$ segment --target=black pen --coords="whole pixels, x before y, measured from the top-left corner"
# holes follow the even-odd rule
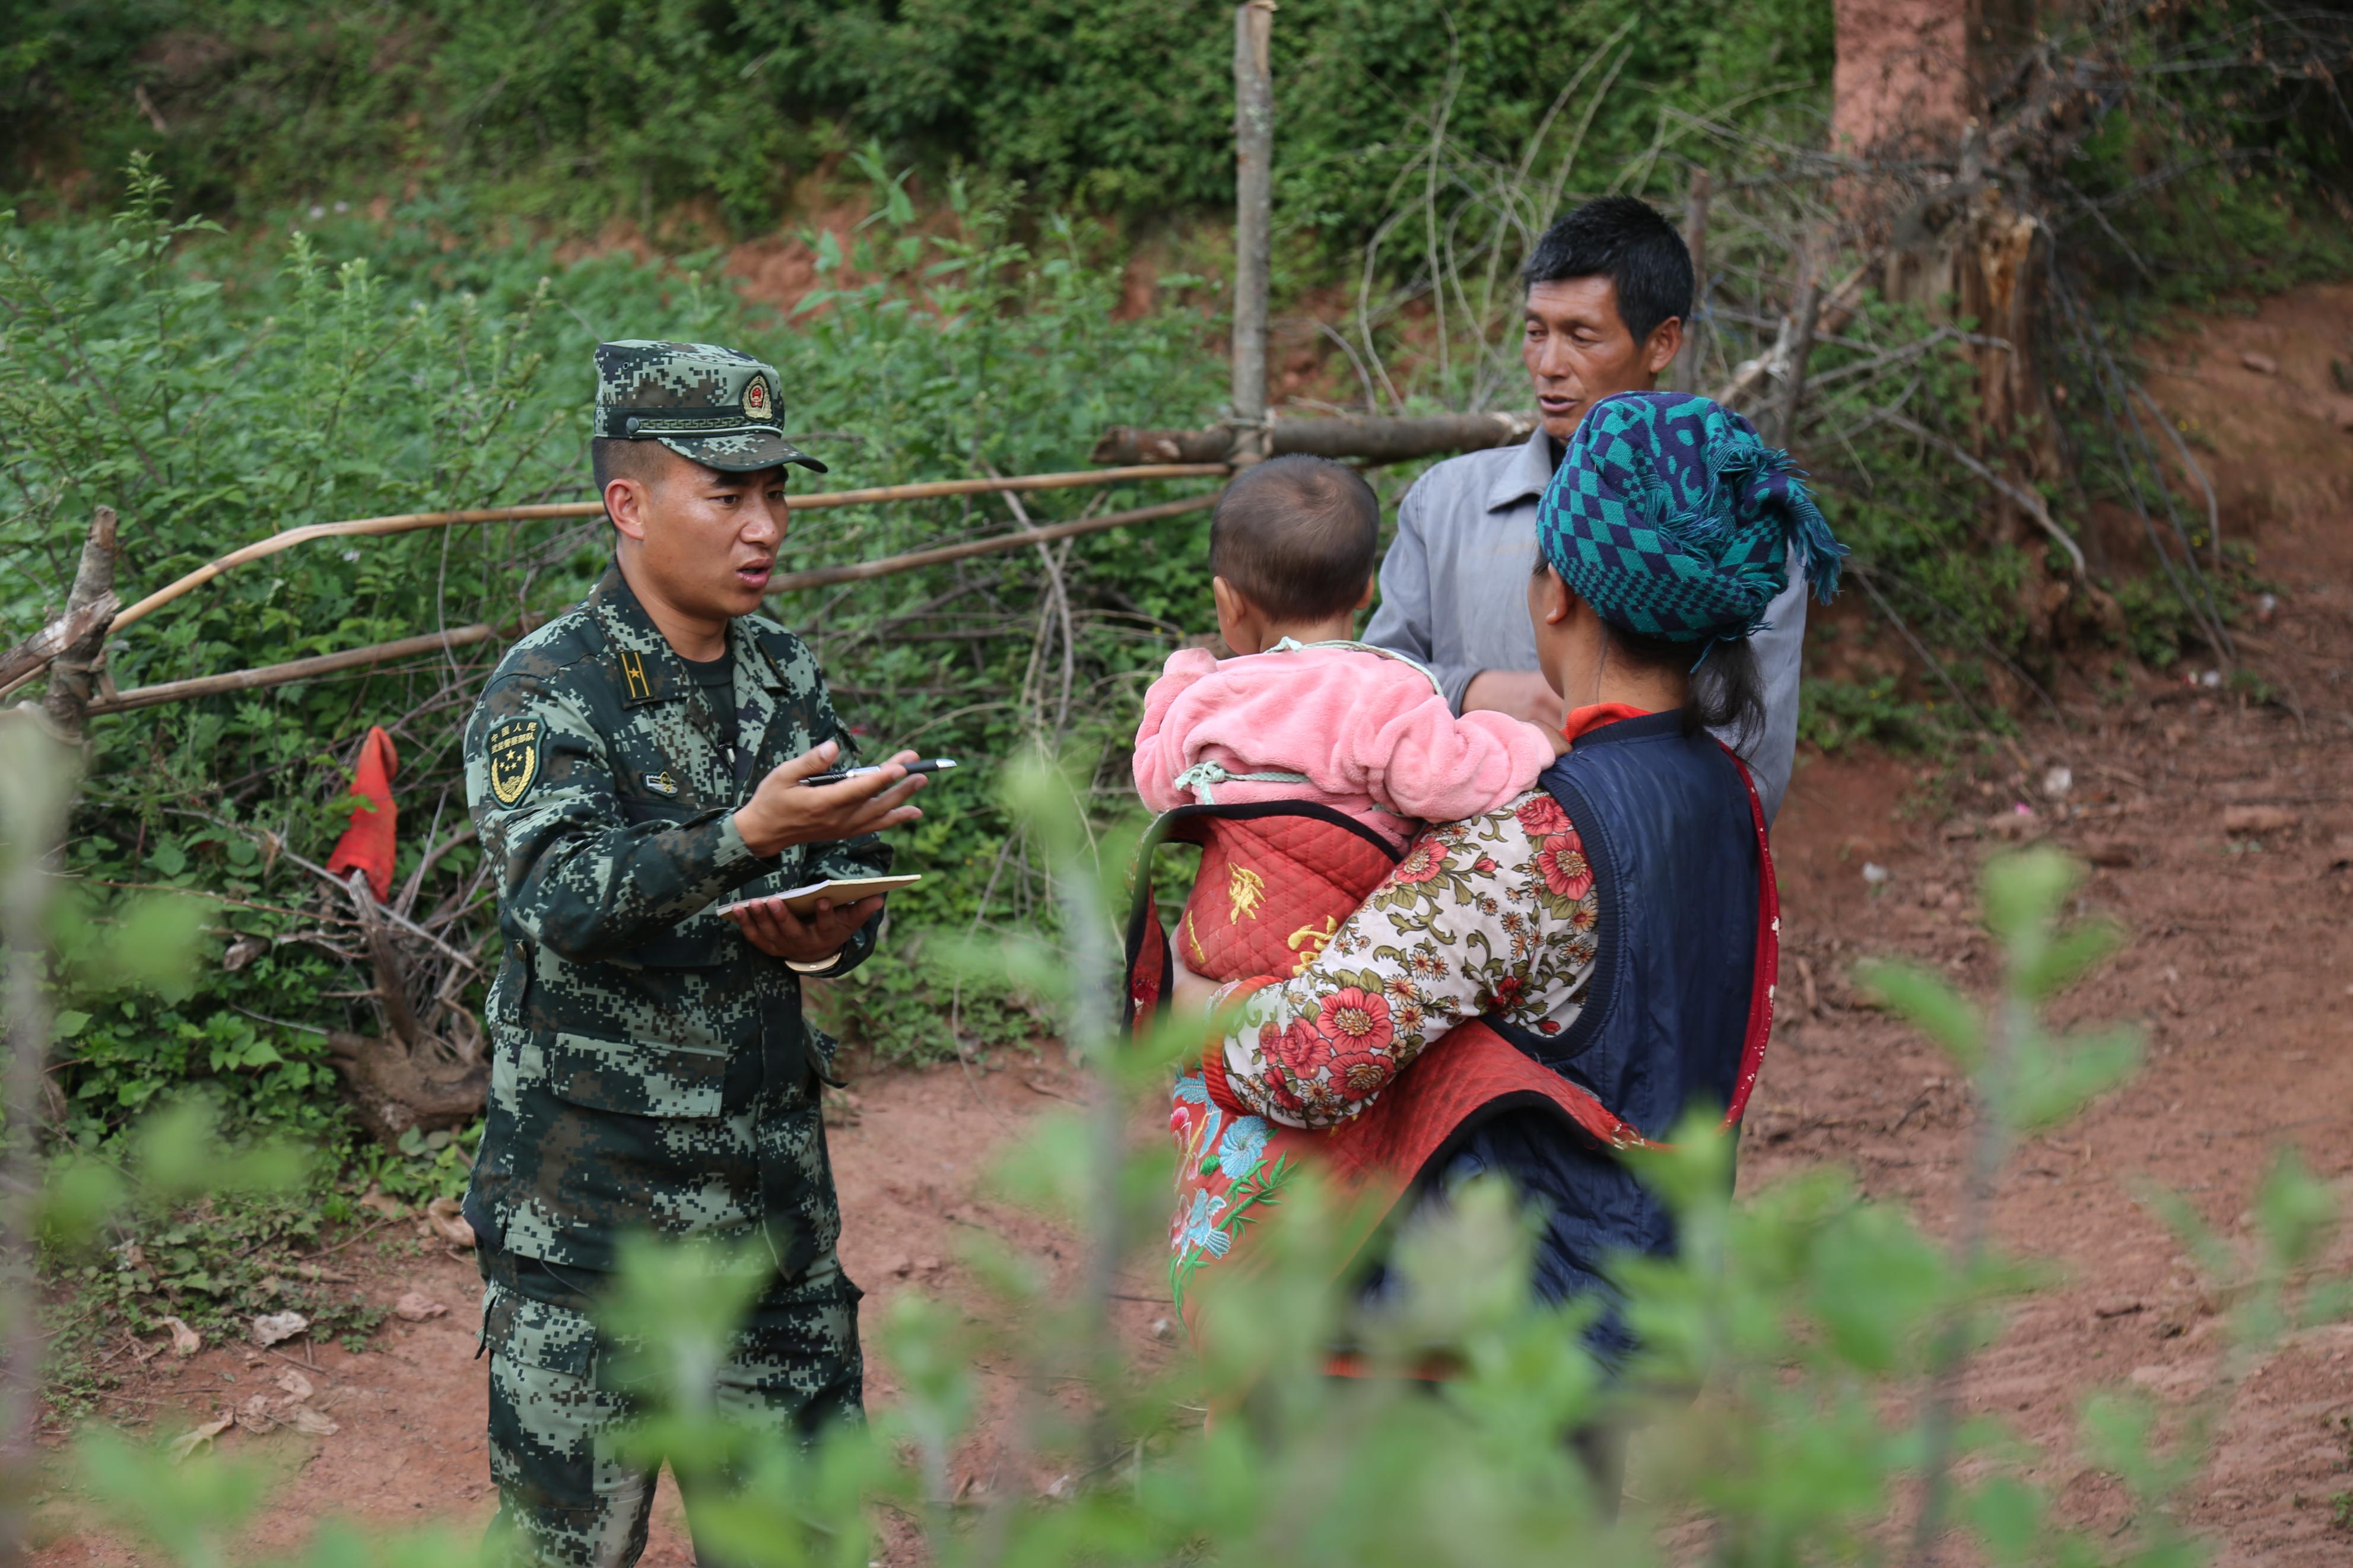
[[[880,764],[814,774],[799,782],[806,786],[831,785],[859,776],[875,773],[881,771]],[[932,773],[953,769],[958,765],[955,759],[933,758],[900,764],[909,774]]]

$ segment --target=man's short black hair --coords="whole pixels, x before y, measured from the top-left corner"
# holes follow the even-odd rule
[[[1364,594],[1377,559],[1379,506],[1373,490],[1355,469],[1322,458],[1297,454],[1271,458],[1246,469],[1229,485],[1214,513],[1210,536],[1210,568],[1269,617],[1281,621],[1315,620],[1355,608]]]
[[[617,478],[631,478],[649,486],[668,468],[664,458],[669,451],[657,441],[605,437],[591,439],[592,474],[597,498],[601,501],[607,485]]]
[[[1688,319],[1695,289],[1691,254],[1680,233],[1662,215],[1637,197],[1620,195],[1597,198],[1559,217],[1541,237],[1523,268],[1524,286],[1605,275],[1613,282],[1620,317],[1638,346],[1669,318]]]

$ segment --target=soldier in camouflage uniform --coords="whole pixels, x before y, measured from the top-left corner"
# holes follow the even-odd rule
[[[814,658],[795,634],[756,614],[785,524],[784,464],[823,468],[784,440],[772,366],[708,345],[628,342],[599,345],[594,460],[617,538],[617,561],[584,603],[521,640],[499,665],[466,729],[468,797],[484,851],[498,868],[505,956],[487,1001],[494,1054],[488,1121],[466,1203],[487,1279],[483,1342],[491,1356],[490,1449],[501,1509],[493,1528],[522,1557],[559,1564],[632,1564],[643,1550],[655,1475],[611,1456],[607,1434],[635,1408],[614,1351],[587,1315],[628,1233],[758,1239],[775,1268],[717,1382],[720,1406],[800,1437],[862,1408],[855,1289],[835,1258],[839,1220],[818,1107],[832,1046],[802,1022],[801,978],[845,973],[871,952],[879,898],[810,915],[715,912],[731,899],[889,869],[891,852],[874,834],[919,816],[906,799],[923,782],[895,764],[834,785],[802,786],[801,778],[855,760]]]

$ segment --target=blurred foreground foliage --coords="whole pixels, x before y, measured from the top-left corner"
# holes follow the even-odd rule
[[[1679,1211],[1682,1257],[1624,1262],[1616,1274],[1643,1347],[1613,1376],[1581,1348],[1583,1312],[1533,1304],[1524,1289],[1530,1230],[1504,1189],[1479,1185],[1394,1238],[1395,1289],[1370,1310],[1329,1287],[1342,1215],[1312,1179],[1264,1221],[1265,1266],[1215,1280],[1205,1357],[1137,1360],[1113,1325],[1112,1290],[1125,1264],[1155,1250],[1172,1173],[1166,1152],[1136,1153],[1128,1134],[1196,1039],[1178,1026],[1142,1043],[1113,1038],[1108,923],[1125,843],[1089,848],[1068,777],[1039,766],[1015,778],[1017,805],[1054,868],[1067,944],[1028,941],[993,953],[997,976],[1051,1009],[1099,1086],[1093,1105],[1045,1122],[1002,1169],[1005,1195],[1044,1208],[1086,1239],[1074,1289],[1059,1289],[1039,1260],[976,1231],[965,1259],[993,1298],[971,1314],[902,1293],[879,1333],[902,1394],[871,1422],[802,1449],[733,1425],[708,1383],[735,1311],[760,1285],[756,1264],[722,1248],[639,1247],[602,1312],[613,1375],[636,1392],[641,1414],[626,1447],[697,1480],[701,1546],[752,1565],[864,1564],[891,1546],[942,1564],[1266,1561],[1309,1568],[1671,1561],[1696,1547],[1734,1568],[1879,1561],[1957,1533],[1989,1564],[2178,1568],[2208,1555],[2180,1516],[2234,1387],[2290,1334],[2346,1310],[2347,1282],[2315,1273],[2337,1212],[2331,1190],[2287,1155],[2263,1183],[2244,1243],[2211,1237],[2176,1202],[2184,1243],[2227,1311],[2228,1346],[2215,1387],[2183,1405],[2138,1390],[2097,1393],[2084,1404],[2072,1461],[2056,1467],[1995,1417],[1962,1417],[1957,1376],[2049,1274],[2044,1260],[1995,1250],[1985,1220],[2012,1140],[2058,1126],[2132,1072],[2138,1046],[2129,1032],[2047,1030],[2040,1009],[2114,947],[2114,931],[2056,924],[2075,871],[2048,851],[1995,861],[1985,878],[1986,921],[2007,954],[2005,991],[1982,1009],[1926,972],[1883,965],[1867,982],[1947,1051],[1975,1089],[1978,1120],[1969,1194],[1948,1243],[1831,1169],[1799,1173],[1731,1203],[1732,1146],[1700,1115],[1644,1171]],[[79,1530],[95,1516],[190,1568],[227,1560],[266,1490],[257,1461],[93,1431],[58,1468],[51,1523]],[[329,1522],[291,1563],[489,1562],[444,1531],[407,1537]],[[1635,1483],[1620,1517],[1599,1504],[1568,1433],[1632,1433]],[[988,1478],[958,1475],[986,1369],[1015,1391]],[[2116,1478],[2130,1501],[2122,1522],[2076,1519],[2036,1475],[2088,1471]],[[107,1205],[49,1199],[53,1246],[93,1245],[106,1235]],[[157,1164],[185,1172],[201,1159],[196,1129],[178,1121],[150,1134]],[[1334,1379],[1321,1366],[1332,1343],[1357,1344],[1376,1375]],[[1406,1374],[1436,1356],[1454,1373],[1432,1384]]]

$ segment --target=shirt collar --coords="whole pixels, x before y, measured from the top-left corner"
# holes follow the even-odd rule
[[[1504,510],[1542,495],[1549,485],[1556,468],[1550,439],[1540,421],[1509,462],[1499,468],[1487,491],[1486,505],[1490,511]]]
[[[1395,650],[1351,639],[1324,640],[1306,644],[1286,636],[1263,651],[1270,654],[1322,649],[1336,649],[1365,653],[1409,666],[1431,681],[1433,691],[1443,694],[1443,684],[1428,667]]]
[[[682,699],[691,684],[682,661],[648,615],[615,560],[586,601],[596,616],[617,663],[617,677],[623,684],[624,703],[628,706]],[[729,622],[728,641],[737,672],[749,671],[763,687],[778,688],[783,680],[743,616]]]
[[[1588,732],[1621,721],[1643,717],[1653,711],[1625,703],[1611,702],[1588,705],[1573,710],[1566,715],[1562,732],[1572,742]]]

